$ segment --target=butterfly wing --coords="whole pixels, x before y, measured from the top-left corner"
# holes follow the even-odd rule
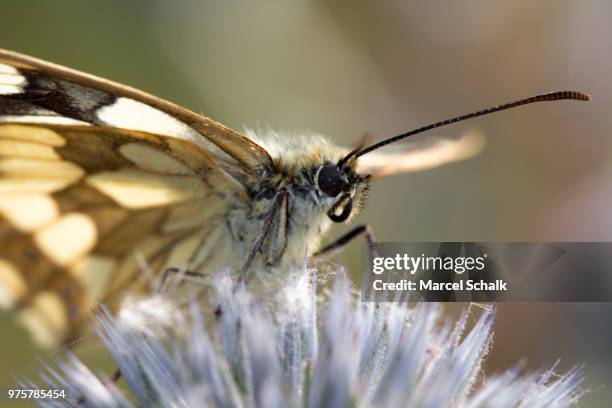
[[[373,151],[359,158],[357,165],[358,174],[370,175],[374,178],[403,173],[417,172],[433,168],[472,157],[481,152],[484,146],[485,140],[481,134],[471,130],[455,138],[433,137],[429,136],[414,140],[409,143],[403,143],[386,147],[380,151]]]
[[[144,275],[139,258],[156,272],[168,266],[202,265],[211,254],[219,251],[214,244],[222,230],[223,214],[228,196],[239,197],[244,193],[240,180],[268,171],[271,161],[266,151],[247,138],[209,119],[136,90],[8,51],[0,51],[0,307],[18,309],[19,318],[40,344],[54,346],[77,336],[97,299],[114,305],[127,290],[146,289],[149,277]]]
[[[0,105],[1,120],[9,122],[76,123],[116,127],[159,134],[192,142],[211,152],[220,163],[232,171],[241,168],[247,174],[260,174],[269,170],[273,161],[265,150],[245,136],[226,127],[208,118],[172,103],[133,88],[18,53],[0,49],[0,95],[3,99]]]

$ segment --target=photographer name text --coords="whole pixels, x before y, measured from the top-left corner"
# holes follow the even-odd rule
[[[455,282],[439,282],[432,280],[419,280],[418,282],[405,279],[395,282],[385,282],[381,279],[373,280],[373,289],[377,291],[460,291],[464,290],[473,291],[507,291],[508,282],[498,279],[493,282],[481,280],[462,280]]]

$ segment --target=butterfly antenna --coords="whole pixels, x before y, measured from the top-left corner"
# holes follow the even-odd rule
[[[473,118],[520,106],[538,102],[565,100],[590,101],[591,97],[587,94],[576,91],[558,91],[537,95],[511,102],[495,106],[467,114],[428,125],[384,140],[361,150],[353,150],[342,159],[340,160],[339,165],[345,163],[352,158],[357,158],[377,149],[392,143],[429,130]]]

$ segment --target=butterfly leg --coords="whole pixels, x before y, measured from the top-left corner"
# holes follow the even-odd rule
[[[256,255],[261,252],[266,238],[272,227],[274,219],[286,198],[288,193],[286,189],[281,189],[276,195],[273,202],[272,207],[266,216],[262,227],[258,234],[246,260],[242,267],[239,282],[243,282],[246,283],[248,270]]]
[[[187,270],[183,268],[169,267],[164,270],[158,289],[158,293],[163,289],[170,276],[177,276],[174,274],[181,274],[185,277],[194,278],[194,280],[200,279],[204,279],[205,275],[201,273]]]
[[[315,253],[312,257],[316,260],[334,255],[344,250],[346,246],[356,238],[364,235],[367,242],[370,257],[372,257],[373,253],[374,238],[370,226],[366,224],[356,227],[330,244],[324,247]]]

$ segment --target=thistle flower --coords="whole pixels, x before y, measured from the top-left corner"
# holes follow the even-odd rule
[[[47,388],[66,389],[72,399],[40,402],[45,407],[76,406],[78,395],[80,407],[288,407],[441,407],[562,407],[574,405],[584,392],[579,387],[583,376],[578,368],[558,377],[553,370],[522,375],[518,368],[484,379],[482,364],[492,340],[493,307],[469,307],[455,323],[442,320],[440,304],[422,303],[412,307],[402,303],[370,303],[357,300],[346,278],[338,277],[329,295],[317,298],[316,277],[312,271],[300,271],[291,275],[281,289],[265,300],[241,286],[237,286],[228,275],[218,275],[212,281],[212,300],[205,306],[193,296],[183,312],[164,295],[131,304],[116,319],[105,308],[97,317],[97,332],[121,373],[129,391],[120,391],[115,384],[95,375],[71,354],[56,363],[57,369],[48,365],[39,373]],[[466,326],[475,309],[482,310],[470,331]],[[31,388],[37,385],[26,380],[22,385]]]

